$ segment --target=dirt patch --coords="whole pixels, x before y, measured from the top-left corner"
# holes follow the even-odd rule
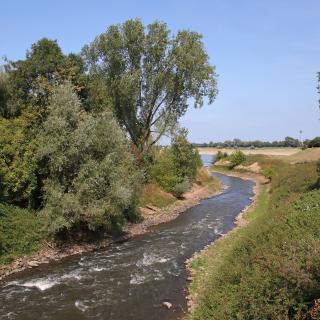
[[[243,170],[254,173],[259,173],[261,172],[261,168],[257,162],[252,163],[251,165],[247,166],[241,165],[241,164],[237,166],[236,167],[235,169],[239,170]]]

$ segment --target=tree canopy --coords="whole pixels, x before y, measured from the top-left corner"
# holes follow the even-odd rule
[[[46,216],[51,231],[56,232],[81,225],[90,229],[108,228],[123,221],[125,216],[133,208],[137,189],[140,182],[140,173],[135,167],[135,162],[123,132],[110,112],[105,112],[96,117],[87,113],[82,107],[79,100],[70,82],[55,88],[48,107],[48,116],[43,125],[43,131],[39,138],[38,157],[47,163],[48,172],[44,187],[45,194],[43,211]]]
[[[187,140],[185,135],[175,136],[172,147],[163,152],[155,145],[163,135],[169,133],[174,136],[179,118],[187,112],[188,104],[193,102],[197,109],[206,101],[212,104],[217,94],[215,66],[210,65],[200,34],[189,31],[180,31],[174,36],[163,22],[155,22],[145,28],[139,20],[129,20],[120,25],[113,25],[82,50],[81,54],[64,54],[56,41],[44,37],[33,44],[23,60],[13,61],[7,60],[0,72],[0,201],[41,212],[50,232],[68,231],[73,228],[92,229],[109,228],[119,224],[134,213],[139,199],[138,191],[142,182],[155,182],[179,197],[194,179],[200,162],[199,156]]]
[[[25,60],[11,61],[7,61],[5,68],[8,78],[6,85],[7,95],[6,103],[1,105],[1,114],[7,117],[20,115],[23,110],[29,109],[42,115],[45,110],[47,104],[54,87],[60,84],[65,80],[70,80],[81,94],[84,88],[85,78],[82,58],[74,54],[64,55],[57,42],[46,38],[45,37],[32,45],[31,50],[27,52]]]
[[[98,36],[91,44],[84,47],[82,52],[90,76],[100,79],[109,94],[113,110],[121,125],[124,126],[133,144],[139,152],[144,152],[175,126],[179,118],[186,113],[191,97],[196,108],[202,106],[206,97],[211,105],[217,94],[217,78],[214,66],[210,65],[208,56],[204,48],[201,35],[195,32],[183,30],[173,36],[165,23],[155,22],[145,28],[140,20],[129,20],[122,24],[110,26],[105,33]]]

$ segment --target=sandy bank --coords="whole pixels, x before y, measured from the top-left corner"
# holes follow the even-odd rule
[[[241,150],[244,154],[249,155],[256,155],[258,154],[270,156],[289,156],[297,153],[302,150],[300,149],[302,148],[258,148],[254,149],[246,148],[240,148],[236,150]],[[219,150],[223,152],[225,152],[229,154],[233,153],[236,149],[230,148],[218,148],[204,147],[200,147],[196,149],[198,150],[200,154],[205,155],[212,155],[216,154]]]

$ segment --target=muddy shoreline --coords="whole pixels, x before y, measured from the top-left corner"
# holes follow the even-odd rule
[[[240,228],[250,223],[245,219],[245,215],[248,211],[253,209],[257,206],[257,202],[262,186],[270,182],[263,175],[256,173],[247,172],[225,171],[222,172],[213,170],[211,171],[223,174],[227,176],[237,177],[246,180],[251,180],[255,182],[253,189],[253,195],[251,199],[251,203],[240,212],[236,217],[234,222],[235,226],[228,233],[222,234],[220,238],[214,241],[210,244],[204,247],[201,251],[197,252],[190,258],[185,262],[187,274],[188,276],[187,281],[191,282],[193,278],[193,271],[191,267],[191,263],[204,251],[206,250],[217,242],[222,240],[230,234],[237,231]],[[188,312],[191,312],[196,306],[196,299],[187,289],[186,298],[187,302]]]
[[[41,265],[59,261],[71,256],[86,253],[105,248],[116,242],[123,241],[148,232],[150,227],[176,219],[179,215],[188,209],[199,204],[200,201],[214,196],[222,192],[223,188],[215,192],[210,191],[209,185],[199,186],[194,184],[190,190],[185,195],[184,199],[175,201],[173,204],[165,208],[160,209],[154,207],[142,208],[142,215],[144,219],[143,222],[127,224],[124,228],[124,233],[122,236],[114,238],[109,235],[89,243],[88,242],[74,243],[64,243],[62,246],[54,242],[45,242],[44,247],[35,253],[28,256],[19,257],[9,264],[0,267],[0,282],[9,276],[27,269],[35,268]]]

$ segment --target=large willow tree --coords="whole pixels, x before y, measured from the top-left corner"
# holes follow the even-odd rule
[[[44,204],[43,212],[47,218],[49,230],[53,232],[64,231],[80,227],[94,230],[100,228],[110,229],[123,223],[125,218],[133,218],[136,196],[140,181],[140,174],[136,167],[135,162],[124,134],[111,112],[103,112],[97,117],[91,115],[84,111],[72,85],[68,82],[55,88],[47,108],[48,114],[41,133],[38,138],[38,146],[37,155],[40,161],[46,163],[47,178],[44,182]]]
[[[191,97],[196,108],[201,107],[207,97],[209,105],[213,102],[217,94],[215,66],[210,65],[208,57],[202,42],[202,36],[196,32],[186,31],[179,31],[174,37],[163,22],[154,22],[145,28],[140,20],[129,20],[120,25],[112,25],[89,45],[83,48],[83,54],[90,77],[100,80],[109,96],[115,114],[120,122],[125,128],[133,144],[140,153],[147,151],[154,144],[167,132],[175,126],[179,118],[186,113]]]

